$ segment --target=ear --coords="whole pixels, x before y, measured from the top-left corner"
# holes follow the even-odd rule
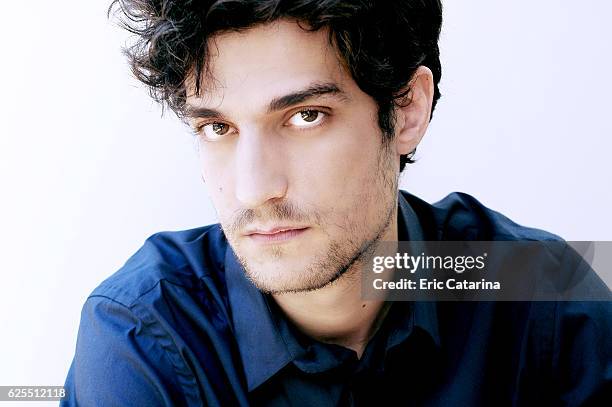
[[[407,88],[410,89],[405,102],[400,105],[396,106],[396,115],[395,142],[398,155],[408,154],[414,150],[420,142],[427,130],[430,119],[434,91],[433,76],[431,70],[424,66],[419,66],[413,75],[409,83]]]

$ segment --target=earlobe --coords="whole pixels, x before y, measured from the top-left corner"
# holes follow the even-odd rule
[[[431,109],[434,89],[433,84],[433,76],[430,69],[424,66],[420,66],[415,72],[412,79],[409,84],[410,90],[405,103],[396,107],[396,145],[398,154],[403,155],[412,152],[420,142],[424,135],[427,129],[431,115]]]

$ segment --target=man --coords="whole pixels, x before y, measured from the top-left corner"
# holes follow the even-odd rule
[[[169,106],[193,128],[198,141],[203,179],[207,184],[221,223],[189,230],[154,234],[122,268],[93,291],[83,309],[75,357],[67,379],[68,405],[221,405],[328,406],[337,405],[597,405],[611,399],[611,309],[608,303],[483,303],[389,302],[361,298],[361,274],[367,255],[383,241],[470,240],[554,240],[559,238],[544,231],[519,226],[466,194],[454,193],[433,206],[398,188],[398,179],[425,133],[439,94],[440,68],[437,43],[441,22],[441,4],[437,1],[200,1],[125,0],[117,2],[138,42],[127,52],[136,76],[150,87],[153,97]]]

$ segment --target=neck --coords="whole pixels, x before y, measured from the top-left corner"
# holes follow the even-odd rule
[[[338,344],[353,350],[361,357],[369,340],[377,330],[385,315],[387,308],[382,300],[362,300],[361,279],[362,265],[357,262],[342,276],[334,282],[320,289],[308,292],[274,294],[273,298],[292,323],[305,334],[321,342]],[[397,241],[397,210],[388,228],[381,238],[381,241]]]

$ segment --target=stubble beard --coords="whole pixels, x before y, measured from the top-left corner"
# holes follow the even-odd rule
[[[365,202],[355,202],[355,206],[370,205],[381,199],[386,199],[379,223],[368,236],[358,240],[368,229],[367,220],[354,221],[344,227],[346,238],[342,241],[332,240],[325,253],[321,254],[300,272],[286,271],[291,277],[271,275],[265,271],[259,271],[251,265],[250,261],[235,250],[237,258],[244,270],[248,279],[261,291],[268,294],[274,294],[308,292],[320,289],[344,279],[360,280],[362,266],[367,258],[373,254],[382,238],[389,229],[397,206],[397,192],[399,177],[395,172],[389,147],[383,142],[378,159],[376,175],[371,178],[370,182],[379,183],[372,193],[368,193],[364,198]],[[272,247],[269,255],[271,260],[283,258],[283,247]]]

